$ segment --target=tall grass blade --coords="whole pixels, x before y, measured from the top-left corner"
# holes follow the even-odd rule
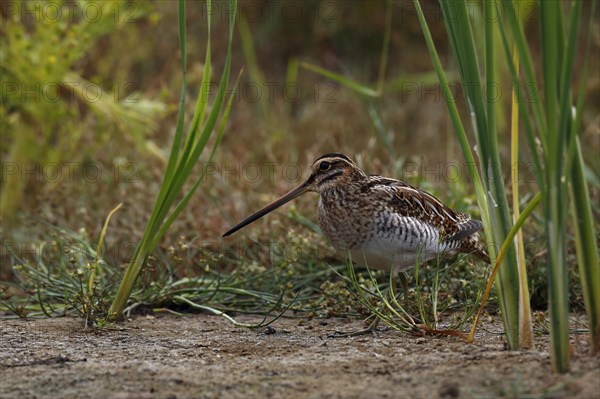
[[[579,139],[577,137],[575,160],[571,174],[571,187],[572,211],[576,237],[577,258],[585,305],[591,332],[591,349],[593,354],[600,353],[600,263],[598,255],[597,236],[594,226],[589,194]]]
[[[511,229],[498,253],[498,257],[495,262],[494,268],[489,278],[482,300],[480,307],[475,317],[474,322],[467,342],[473,342],[478,322],[482,313],[493,283],[498,272],[503,258],[514,239],[516,234],[519,232],[523,224],[540,202],[542,198],[542,194],[538,193],[532,199],[520,215]]]
[[[490,224],[488,217],[487,203],[485,199],[485,194],[479,174],[475,166],[476,165],[465,130],[463,125],[456,105],[456,101],[449,86],[447,78],[439,57],[428,26],[421,8],[419,0],[414,0],[414,2],[419,20],[435,71],[437,75],[448,110],[464,157],[468,167],[469,176],[473,183],[476,194],[477,201],[480,208],[486,234],[489,232]],[[489,246],[490,251],[490,256],[494,258],[495,250],[493,246]]]
[[[474,117],[473,125],[477,142],[486,197],[491,225],[492,235],[487,237],[497,244],[503,241],[511,227],[511,222],[498,150],[495,120],[495,101],[492,95],[484,99],[472,30],[465,1],[455,1],[441,3],[446,26],[451,38],[451,44],[455,58],[458,64],[462,85],[466,93],[469,109]],[[518,270],[514,246],[510,246],[505,257],[506,265],[500,269],[499,277],[496,281],[507,341],[511,349],[519,349],[519,311]],[[495,0],[486,0],[484,6],[486,90],[492,90],[495,84],[494,79],[495,67],[494,46],[495,26],[497,19]]]
[[[201,179],[197,181],[173,210],[167,218],[169,212],[182,191],[185,182],[191,173],[213,132],[224,104],[225,94],[229,79],[233,33],[237,4],[237,0],[229,0],[229,32],[226,61],[212,108],[205,122],[204,117],[208,99],[207,93],[210,74],[210,35],[211,1],[207,0],[208,20],[208,29],[207,58],[204,68],[202,85],[192,121],[183,149],[181,149],[185,109],[186,67],[187,60],[185,16],[185,0],[179,0],[179,27],[183,77],[181,98],[176,131],[164,179],[153,211],[143,236],[134,253],[109,312],[108,319],[114,320],[120,317],[138,276],[147,258],[172,222],[183,209],[198,186]]]
[[[201,183],[204,179],[206,168],[203,168],[200,175],[196,180],[188,192],[184,197],[177,205],[173,211],[163,224],[157,233],[150,247],[151,249],[155,248],[159,241],[167,231],[170,226],[175,220],[178,215],[185,207]],[[224,132],[225,124],[228,118],[233,101],[235,97],[235,93],[243,72],[243,69],[239,74],[232,93],[229,98],[227,105],[223,113],[220,126],[217,133],[217,137],[213,146],[207,162],[209,165],[213,160],[217,149],[221,141]]]
[[[318,74],[330,79],[362,95],[369,97],[380,97],[381,93],[365,85],[362,85],[344,76],[330,71],[307,62],[301,62],[300,67]]]
[[[534,347],[533,327],[531,317],[531,310],[529,298],[529,291],[522,230],[519,230],[515,238],[515,245],[517,249],[517,257],[519,276],[519,293],[521,300],[519,303],[519,313],[520,329],[519,333],[520,341],[520,348],[527,349]],[[511,129],[511,159],[513,220],[515,224],[520,217],[519,184],[519,102],[517,94],[518,87],[513,85],[513,90],[511,98],[512,102]],[[518,52],[515,47],[513,51],[513,63],[518,72],[519,67]]]
[[[540,2],[541,29],[544,91],[544,107],[546,119],[546,133],[548,146],[546,156],[546,190],[544,191],[545,215],[547,229],[548,261],[547,269],[548,275],[551,334],[551,354],[553,369],[561,373],[569,371],[568,305],[568,280],[566,260],[566,215],[567,211],[566,200],[566,179],[563,179],[563,165],[565,160],[565,149],[567,142],[567,129],[561,129],[559,114],[565,111],[559,109],[561,68],[558,49],[559,41],[556,28],[562,15],[559,2]]]
[[[105,220],[98,243],[96,250],[96,255],[93,263],[88,282],[88,299],[92,295],[93,291],[94,282],[96,273],[100,260],[100,256],[104,242],[109,223],[113,215],[120,209],[123,204],[121,203],[114,208],[110,211]]]
[[[457,62],[463,90],[466,94],[468,108],[472,116],[483,181],[483,187],[474,178],[474,184],[482,214],[489,250],[492,260],[497,250],[493,244],[503,242],[512,226],[501,170],[497,144],[495,117],[495,99],[489,95],[494,87],[495,61],[494,53],[495,27],[497,19],[496,2],[492,0],[484,1],[485,43],[485,68],[487,80],[487,100],[484,99],[479,65],[465,1],[454,1],[440,2],[441,8],[454,57]],[[505,261],[507,266],[501,268],[497,282],[501,308],[508,344],[511,349],[519,349],[519,281],[515,247],[510,245]],[[417,11],[435,69],[438,74],[463,153],[468,164],[475,165],[462,124],[455,105],[446,94],[446,84],[444,74],[419,3],[415,0]]]
[[[207,18],[207,46],[205,55],[201,86],[195,110],[190,129],[190,133],[187,137],[183,152],[182,159],[188,159],[193,144],[196,140],[200,125],[205,122],[205,115],[208,102],[208,93],[210,85],[211,67],[211,18]],[[207,15],[212,15],[212,6],[211,1],[207,1]]]
[[[515,7],[514,0],[503,0],[505,19],[510,25],[512,36],[519,53],[519,57],[523,70],[524,86],[525,84],[524,92],[528,94],[528,102],[532,108],[532,113],[539,131],[544,132],[547,130],[544,112],[540,98],[539,88],[535,76],[535,70],[533,64],[533,59],[525,38],[525,35],[522,28],[519,9]],[[539,134],[542,150],[545,152],[547,148],[546,137],[544,134]],[[511,60],[510,51],[508,51],[506,60]],[[502,30],[504,24],[500,24]]]
[[[389,46],[391,33],[393,10],[393,0],[387,0],[385,28],[379,67],[377,89],[378,93],[383,93],[384,86],[385,82],[385,76],[387,67],[389,51]]]
[[[110,211],[105,220],[99,239],[95,254],[94,261],[92,264],[88,279],[87,290],[83,303],[82,310],[85,315],[85,329],[88,325],[88,320],[93,310],[94,285],[97,271],[100,263],[100,256],[104,243],[109,223],[112,217],[121,207],[122,202]],[[52,316],[47,312],[41,299],[41,290],[38,286],[38,299],[43,312],[48,317]]]
[[[578,136],[580,129],[585,89],[588,82],[588,62],[590,50],[590,45],[595,18],[596,0],[591,7],[585,47],[585,54],[580,82],[576,108],[576,113],[572,123],[568,160],[573,166],[567,166],[567,175],[571,178],[570,195],[572,212],[575,230],[578,265],[585,305],[591,332],[591,350],[593,354],[600,353],[600,263],[598,255],[598,248],[596,239],[597,235],[594,224],[587,181],[585,173],[585,166]]]
[[[540,151],[538,151],[538,140],[535,134],[533,125],[529,117],[521,118],[530,150],[530,154],[534,163],[535,176],[539,189],[544,190],[544,171],[542,162],[540,158]],[[525,116],[529,115],[529,110],[527,106],[528,101],[526,99],[528,95],[528,90],[532,90],[535,92],[536,89],[531,86],[524,87],[521,84],[517,67],[514,62],[508,62],[509,71],[511,75],[514,90],[513,93],[517,95],[518,111]],[[504,28],[504,24],[500,23],[499,25],[505,57],[508,61],[511,57],[510,47],[506,33]],[[517,47],[517,56],[521,56],[519,52]]]

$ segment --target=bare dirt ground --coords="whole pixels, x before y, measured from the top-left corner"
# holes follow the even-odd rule
[[[552,375],[547,336],[537,338],[537,351],[513,352],[505,350],[500,325],[496,322],[481,330],[475,343],[468,345],[454,337],[416,337],[389,330],[366,336],[347,338],[327,338],[335,330],[359,329],[363,324],[340,319],[314,320],[280,319],[270,328],[255,330],[234,327],[218,316],[195,314],[182,317],[167,315],[158,317],[139,316],[110,328],[84,330],[82,319],[68,318],[0,321],[0,398],[7,398],[243,398],[332,398],[345,397],[368,398],[505,397],[600,398],[600,358],[588,356],[588,343],[585,335],[572,335],[572,372],[565,375]]]

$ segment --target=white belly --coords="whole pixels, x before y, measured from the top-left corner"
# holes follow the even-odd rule
[[[362,266],[382,270],[391,270],[395,273],[423,263],[435,258],[449,249],[446,244],[439,241],[439,234],[437,230],[430,226],[421,223],[414,218],[397,216],[393,227],[388,225],[382,227],[381,224],[375,223],[374,229],[367,240],[349,250],[352,261]]]

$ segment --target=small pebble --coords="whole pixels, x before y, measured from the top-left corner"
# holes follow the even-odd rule
[[[267,335],[275,334],[277,331],[276,329],[271,326],[267,326],[264,331],[264,334]]]

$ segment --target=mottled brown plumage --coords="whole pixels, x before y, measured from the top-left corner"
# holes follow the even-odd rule
[[[400,181],[379,176],[368,176],[346,155],[339,153],[330,153],[320,157],[311,165],[311,173],[306,182],[229,230],[224,236],[229,235],[287,202],[308,191],[319,192],[318,222],[323,232],[338,251],[350,254],[354,262],[374,268],[391,270],[396,273],[404,269],[443,255],[456,252],[471,253],[489,263],[489,258],[476,232],[482,228],[481,222],[471,219],[469,215],[454,210],[446,206],[429,193]]]

